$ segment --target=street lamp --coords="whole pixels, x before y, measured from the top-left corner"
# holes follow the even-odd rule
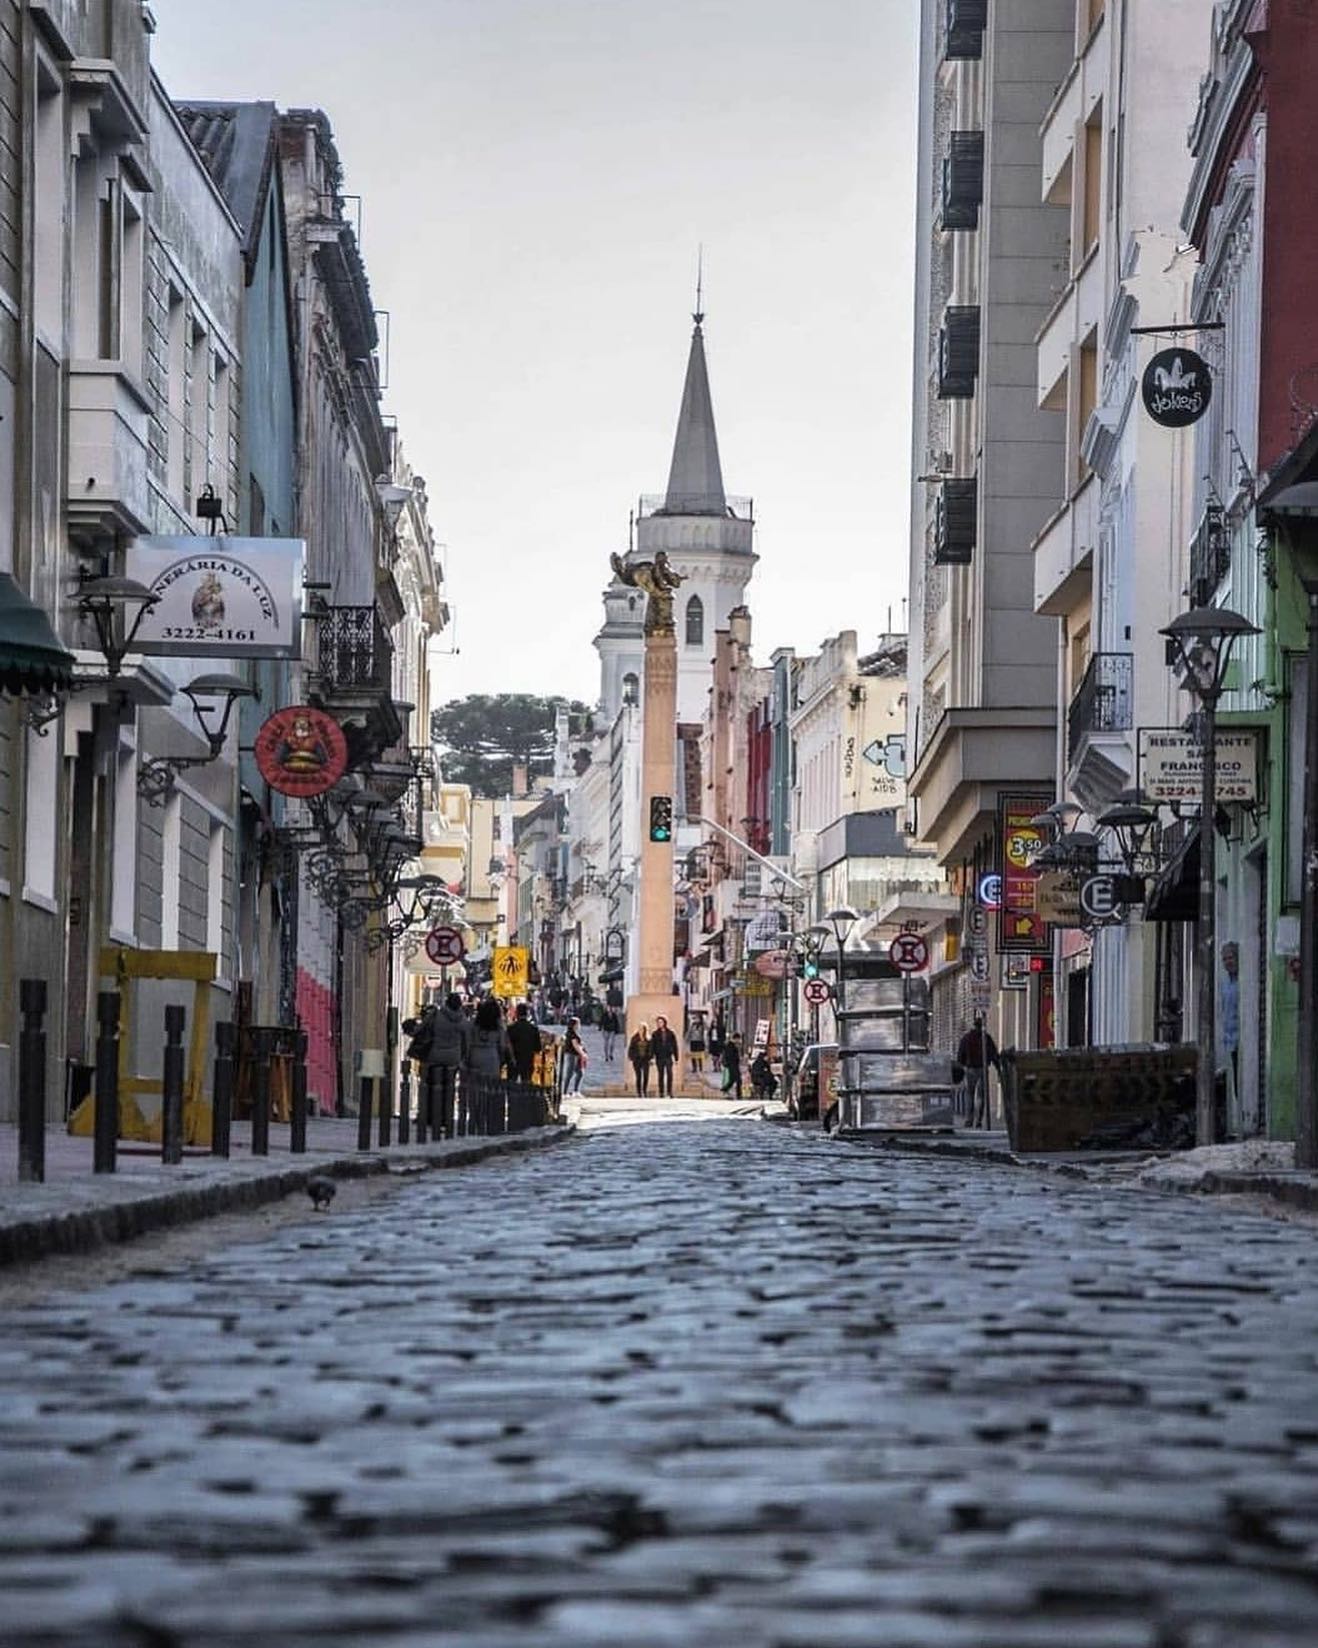
[[[99,646],[106,659],[108,676],[112,679],[119,675],[123,659],[131,648],[145,614],[159,603],[160,597],[142,583],[126,577],[108,576],[87,579],[82,582],[77,596],[80,613],[91,619],[96,631]]]
[[[1201,606],[1179,616],[1160,632],[1169,642],[1169,662],[1182,672],[1182,686],[1194,694],[1201,707],[1202,780],[1199,839],[1200,861],[1199,911],[1197,941],[1199,975],[1198,980],[1196,1108],[1196,1143],[1210,1146],[1215,1140],[1216,1044],[1215,828],[1216,798],[1216,716],[1232,649],[1239,638],[1260,633],[1244,616],[1229,610]]]
[[[216,761],[223,751],[234,706],[240,698],[259,699],[259,691],[248,682],[232,674],[212,674],[197,677],[181,689],[192,706],[194,715],[207,745],[208,753],[204,755],[159,757],[143,763],[139,771],[137,783],[139,792],[153,805],[162,805],[180,772]],[[223,699],[223,709],[213,703],[203,705],[202,699],[214,700]]]
[[[846,1008],[845,965],[845,946],[852,930],[860,918],[857,912],[849,906],[842,906],[827,913],[825,919],[831,927],[837,948],[837,982],[838,1006],[843,1012]]]

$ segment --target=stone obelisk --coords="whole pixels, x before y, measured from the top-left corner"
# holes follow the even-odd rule
[[[615,558],[614,569],[624,581],[647,591],[642,713],[639,886],[635,936],[638,988],[626,1005],[626,1032],[629,1040],[643,1021],[653,1032],[657,1016],[664,1016],[682,1048],[684,1040],[682,999],[673,993],[674,945],[674,842],[650,840],[650,799],[663,796],[675,800],[678,655],[671,592],[683,579],[670,568],[661,550],[652,561],[626,566]],[[683,1061],[680,1051],[673,1082],[678,1089]]]

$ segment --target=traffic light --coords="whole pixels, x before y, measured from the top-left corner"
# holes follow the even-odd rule
[[[671,796],[658,795],[650,797],[649,839],[652,843],[670,843],[673,838],[673,802]]]
[[[807,957],[804,961],[802,967],[802,976],[807,979],[815,978],[819,976],[820,968],[818,960],[813,958]]]

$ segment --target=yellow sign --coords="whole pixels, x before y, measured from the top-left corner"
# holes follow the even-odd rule
[[[527,995],[529,987],[529,950],[524,947],[495,947],[492,968],[493,992],[496,997],[508,999]]]

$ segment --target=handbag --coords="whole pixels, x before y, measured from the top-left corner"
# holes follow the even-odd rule
[[[727,1091],[731,1089],[733,1085],[732,1071],[725,1066],[722,1072],[721,1086],[723,1091]]]

